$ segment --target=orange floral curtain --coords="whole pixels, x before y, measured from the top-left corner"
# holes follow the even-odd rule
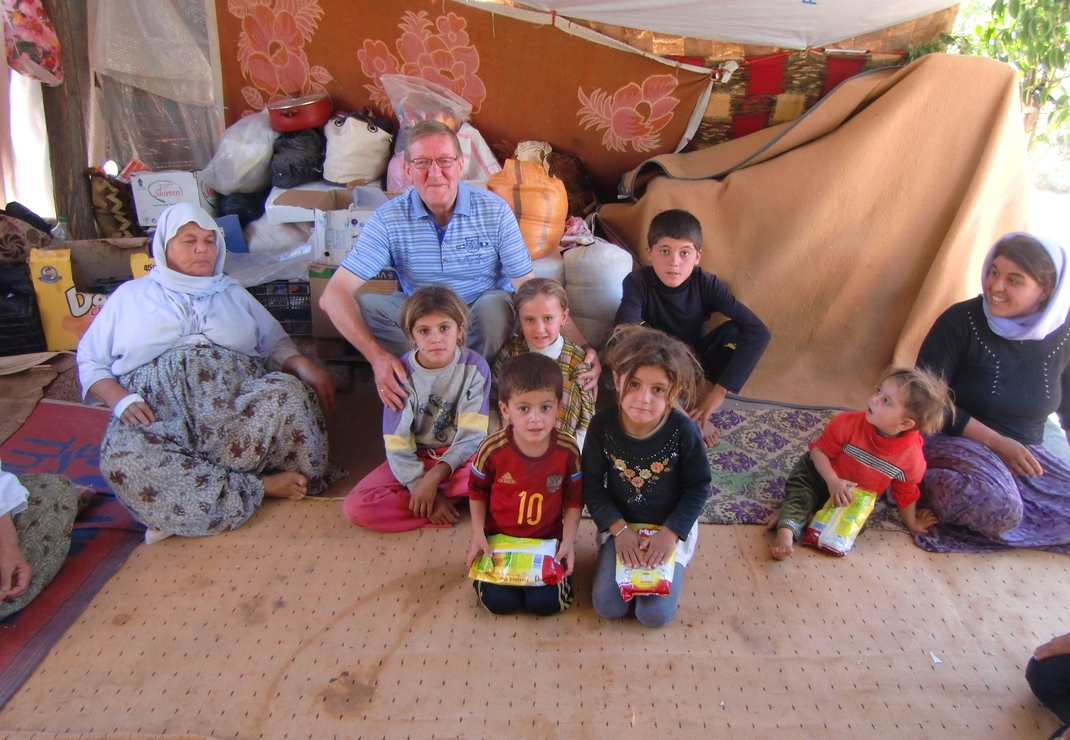
[[[473,105],[472,122],[500,157],[508,156],[520,140],[544,140],[558,150],[582,157],[602,189],[615,188],[621,174],[653,155],[674,151],[707,87],[709,74],[565,32],[551,16],[498,8],[486,9],[456,2],[344,0],[228,0],[217,5],[227,123],[292,93],[328,92],[337,109],[352,110],[370,105],[385,114],[393,113],[380,81],[382,74],[405,74],[430,80],[451,89]]]

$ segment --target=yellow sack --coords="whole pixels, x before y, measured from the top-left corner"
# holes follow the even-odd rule
[[[657,595],[666,596],[670,594],[675,567],[676,557],[675,549],[666,562],[654,568],[630,568],[624,564],[619,554],[616,559],[615,576],[623,601],[628,602],[637,595]],[[655,534],[661,527],[657,525],[629,523],[628,527],[637,532],[641,543]]]
[[[844,556],[850,551],[856,538],[875,506],[877,494],[856,487],[853,491],[853,499],[849,505],[842,507],[833,506],[831,500],[815,514],[802,538],[802,543],[815,547],[833,555]]]
[[[501,585],[514,586],[532,586],[555,585],[564,578],[565,568],[554,559],[558,546],[558,541],[554,539],[547,540],[515,537],[497,534],[487,537],[492,553],[475,560],[469,570],[469,578]]]
[[[522,236],[532,258],[539,259],[552,253],[558,246],[563,235],[568,214],[568,196],[563,182],[546,174],[539,164],[508,159],[501,172],[491,175],[487,181],[487,189],[500,196],[509,204],[517,218]]]

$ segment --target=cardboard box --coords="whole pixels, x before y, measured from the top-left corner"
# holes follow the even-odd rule
[[[313,222],[313,229],[310,241],[313,262],[320,265],[339,266],[372,213],[390,198],[378,187],[353,185],[347,189],[290,189],[279,195],[274,201],[277,206],[300,209],[310,214]]]
[[[208,183],[204,181],[201,172],[166,171],[162,172],[143,172],[135,174],[130,178],[139,224],[143,227],[151,227],[155,226],[162,211],[173,204],[183,202],[201,206],[213,216],[219,215],[218,206],[218,196]]]
[[[329,317],[319,306],[319,301],[329,280],[338,268],[337,266],[312,263],[309,267],[309,276],[312,312],[312,336],[318,338],[343,338],[331,321]],[[388,295],[398,291],[399,287],[396,272],[392,269],[388,268],[383,270],[374,278],[364,283],[357,295],[368,293],[383,295]]]
[[[144,238],[61,242],[64,248],[31,250],[29,262],[39,309],[49,351],[73,350],[106,299],[107,294],[87,292],[88,286],[99,280],[145,276],[151,267],[152,259],[148,254],[148,240]]]
[[[352,204],[351,196],[345,191],[322,181],[317,181],[289,189],[273,187],[268,196],[265,206],[265,211],[269,224],[276,225],[287,223],[312,222],[315,218],[314,211],[318,205],[318,201],[308,201],[302,193],[311,192],[327,192],[335,190],[346,194],[346,200],[336,207],[345,208]],[[329,210],[333,207],[328,205],[325,210]]]

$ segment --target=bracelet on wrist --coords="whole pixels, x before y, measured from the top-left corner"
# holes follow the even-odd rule
[[[628,525],[626,524],[615,533],[612,534],[613,537],[616,538],[621,534],[628,529]]]

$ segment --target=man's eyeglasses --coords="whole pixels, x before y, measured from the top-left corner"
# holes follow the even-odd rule
[[[414,168],[421,171],[425,171],[430,169],[432,163],[436,163],[440,170],[446,170],[453,167],[457,161],[457,157],[440,157],[435,159],[425,158],[417,158],[409,160],[409,164]]]

